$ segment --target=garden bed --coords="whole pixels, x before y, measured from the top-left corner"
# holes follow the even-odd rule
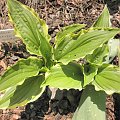
[[[54,38],[56,34],[61,28],[62,27],[75,23],[82,23],[87,24],[87,27],[91,26],[103,10],[105,3],[104,1],[94,0],[70,0],[66,1],[62,0],[35,0],[31,2],[31,0],[18,0],[25,4],[29,6],[34,8],[37,13],[39,13],[40,18],[44,19],[48,25],[49,27],[49,33],[52,37],[51,43],[54,42]],[[38,100],[23,107],[19,107],[15,109],[0,110],[0,120],[18,120],[16,119],[23,120],[71,120],[72,117],[74,112],[78,105],[81,94],[81,92],[77,90],[60,90],[52,89],[52,97],[51,94],[51,89],[47,88],[43,94]],[[1,44],[0,59],[0,74],[2,75],[8,66],[12,66],[18,59],[22,58],[26,58],[30,55],[29,54],[26,50],[25,45],[19,40],[20,41],[12,42],[2,42]],[[120,97],[117,93],[112,96],[108,96],[106,100],[106,106],[107,120],[120,120],[120,107],[119,100],[120,102]],[[113,1],[107,0],[106,2],[110,11],[111,15],[111,18],[112,26],[120,28],[120,4],[119,0],[115,0]],[[0,0],[0,29],[8,29],[13,27],[9,21],[8,18],[7,10],[6,5],[6,0],[2,0],[1,2]],[[56,92],[56,96],[54,95]]]

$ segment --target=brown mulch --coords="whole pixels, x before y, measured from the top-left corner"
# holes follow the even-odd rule
[[[115,27],[119,27],[120,29],[120,1],[118,0],[105,0],[105,2],[102,0],[18,0],[25,4],[35,9],[35,11],[39,14],[40,18],[41,18],[45,20],[49,27],[49,33],[52,37],[53,41],[56,34],[60,29],[62,27],[75,23],[82,23],[87,24],[88,27],[92,25],[92,24],[97,18],[100,14],[103,9],[106,2],[108,6],[111,14],[111,21],[113,26]],[[36,101],[32,103],[30,103],[24,107],[19,107],[15,109],[0,110],[0,120],[18,120],[16,119],[23,120],[71,120],[72,116],[74,112],[77,107],[81,94],[82,93],[77,90],[72,90],[72,89],[68,91],[66,90],[60,91],[62,90],[57,90],[57,95],[51,98],[51,92],[49,88],[46,88],[46,90],[40,98]],[[28,54],[30,53],[26,52],[25,46],[21,41],[12,42],[12,43],[6,42],[0,43],[0,75],[2,75],[3,74],[7,67],[12,65],[20,58],[26,58],[30,55]],[[117,93],[112,96],[108,96],[106,100],[106,106],[107,120],[120,120],[120,107],[119,103],[120,97],[119,98]],[[12,26],[9,22],[7,12],[6,4],[6,0],[0,0],[0,29],[3,29],[12,28]]]

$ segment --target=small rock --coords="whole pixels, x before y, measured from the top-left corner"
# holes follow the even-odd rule
[[[17,56],[13,56],[10,58],[14,61],[16,61],[20,58]]]

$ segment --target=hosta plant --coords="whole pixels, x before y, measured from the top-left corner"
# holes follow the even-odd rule
[[[17,106],[22,106],[39,98],[43,92],[46,86],[54,87],[61,89],[70,89],[72,88],[81,90],[84,89],[79,105],[77,109],[73,118],[75,120],[105,120],[105,103],[106,93],[111,94],[115,92],[120,92],[120,71],[118,67],[113,65],[109,65],[109,60],[108,41],[114,38],[115,35],[120,32],[120,29],[110,27],[110,17],[109,12],[106,6],[98,19],[90,28],[86,29],[84,24],[75,24],[65,27],[56,34],[55,40],[54,47],[50,45],[51,36],[48,33],[48,27],[45,22],[45,21],[39,18],[38,14],[34,12],[34,10],[26,6],[15,0],[7,0],[8,11],[10,20],[13,23],[15,31],[17,37],[21,38],[27,49],[31,55],[28,59],[21,59],[15,64],[7,69],[3,76],[1,76],[0,83],[0,91],[4,94],[0,99],[0,109],[13,108]],[[83,63],[79,62],[80,58],[81,59],[86,62]]]

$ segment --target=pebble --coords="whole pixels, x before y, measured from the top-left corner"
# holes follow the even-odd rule
[[[16,61],[20,58],[17,56],[13,56],[10,58],[14,61]]]

